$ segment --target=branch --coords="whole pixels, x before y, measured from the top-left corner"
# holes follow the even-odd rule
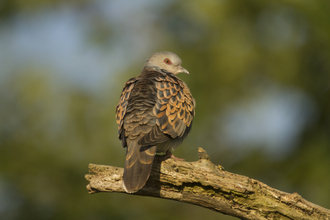
[[[144,187],[134,195],[149,196],[175,200],[193,204],[207,208],[212,210],[243,219],[293,219],[297,220],[302,219],[330,219],[330,210],[323,208],[305,200],[298,193],[289,194],[270,187],[261,182],[248,177],[224,171],[220,165],[216,165],[211,162],[206,152],[202,148],[198,148],[199,160],[195,162],[188,162],[176,160],[172,158],[162,161],[160,157],[156,157],[154,163],[149,179]],[[87,186],[87,189],[90,194],[101,192],[115,192],[126,193],[122,185],[122,180],[123,168],[101,165],[89,164],[89,173],[84,177],[90,182]]]

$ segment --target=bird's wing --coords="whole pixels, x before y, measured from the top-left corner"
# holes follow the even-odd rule
[[[135,192],[144,186],[149,176],[156,151],[156,145],[142,145],[138,143],[141,138],[150,132],[156,125],[156,119],[152,111],[155,104],[156,89],[153,81],[146,78],[137,78],[127,82],[123,90],[122,96],[117,107],[117,121],[119,128],[119,137],[122,141],[123,147],[127,147],[126,150],[125,166],[124,170],[123,179],[125,190],[130,193]]]
[[[122,146],[124,147],[127,145],[125,135],[123,135],[123,125],[124,119],[126,112],[128,104],[128,99],[130,98],[132,90],[133,90],[135,83],[138,80],[135,78],[131,78],[131,79],[127,81],[122,91],[119,102],[116,107],[116,120],[118,127],[118,136],[122,141]]]
[[[157,90],[156,99],[156,103],[153,109],[153,113],[156,118],[156,124],[150,132],[144,136],[139,140],[139,144],[144,145],[149,145],[162,143],[171,138],[179,138],[183,137],[185,133],[192,124],[193,119],[195,112],[195,101],[192,96],[189,89],[185,83],[176,77],[167,75],[165,76],[159,76],[154,79],[156,80],[155,85]]]

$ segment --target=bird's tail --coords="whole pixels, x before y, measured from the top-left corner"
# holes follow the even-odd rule
[[[130,141],[127,146],[125,164],[123,178],[123,186],[126,192],[133,193],[137,191],[143,187],[148,179],[151,171],[152,166],[156,151],[156,146],[144,146],[138,145],[137,141]]]

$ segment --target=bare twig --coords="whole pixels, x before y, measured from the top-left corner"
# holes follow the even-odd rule
[[[204,150],[199,147],[199,160],[195,162],[188,162],[170,159],[164,161],[156,157],[150,177],[145,186],[134,195],[152,196],[180,201],[197,205],[216,211],[243,219],[330,219],[330,210],[323,208],[305,200],[301,196],[296,193],[290,194],[272,188],[261,182],[248,177],[224,171],[221,166],[213,164]],[[86,179],[90,182],[87,186],[88,193],[107,192],[118,192],[125,193],[122,184],[122,180],[123,168],[109,166],[90,164],[89,169],[90,174],[86,174]]]

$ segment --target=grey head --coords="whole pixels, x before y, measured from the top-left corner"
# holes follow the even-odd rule
[[[175,75],[179,73],[184,73],[189,74],[189,72],[184,68],[181,65],[182,62],[179,56],[178,56],[174,53],[166,51],[161,51],[163,52],[157,52],[151,55],[145,64],[144,69],[150,69],[155,70],[161,72],[162,69]]]

